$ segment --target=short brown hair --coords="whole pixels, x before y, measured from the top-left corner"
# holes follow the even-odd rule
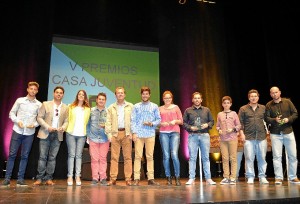
[[[256,93],[259,98],[259,94],[257,90],[253,89],[251,89],[248,93],[248,97],[249,97],[251,93]]]
[[[150,95],[151,93],[150,88],[146,86],[143,86],[141,89],[141,93],[140,91],[141,95],[144,91],[148,91]]]
[[[100,96],[106,97],[104,98],[107,99],[106,93],[100,92],[99,94],[98,92],[97,98]]]
[[[63,87],[61,86],[56,86],[54,89],[54,93],[57,89],[61,89],[63,92],[64,94],[65,91]]]
[[[222,104],[225,100],[229,100],[231,104],[232,102],[232,100],[230,96],[224,96],[222,99]]]

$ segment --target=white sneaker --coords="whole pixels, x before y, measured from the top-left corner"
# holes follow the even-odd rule
[[[194,184],[194,179],[189,179],[186,183],[186,185],[190,185]]]
[[[75,181],[76,179],[76,184],[77,186],[81,186],[81,181],[80,177],[76,177]]]
[[[73,178],[72,177],[68,177],[67,182],[68,186],[72,186],[73,184]]]
[[[247,183],[249,184],[253,184],[254,182],[254,178],[248,178]]]
[[[207,184],[212,185],[216,185],[216,181],[215,183],[212,179],[207,179],[206,182]]]
[[[222,185],[230,184],[230,180],[226,178],[225,178],[219,183]]]
[[[232,185],[236,185],[236,179],[230,179],[230,183],[228,184]]]
[[[266,178],[262,177],[264,178],[260,178],[259,180],[260,184],[269,184],[269,183]]]

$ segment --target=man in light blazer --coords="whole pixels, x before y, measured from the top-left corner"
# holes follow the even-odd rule
[[[37,137],[40,138],[39,147],[38,173],[34,185],[39,185],[44,183],[47,185],[54,185],[53,181],[53,174],[55,169],[56,161],[56,157],[60,147],[61,141],[63,141],[63,132],[67,129],[68,123],[68,106],[62,102],[64,94],[64,87],[58,86],[54,88],[53,98],[54,97],[52,101],[44,101],[38,113],[37,120],[41,127],[40,128]]]

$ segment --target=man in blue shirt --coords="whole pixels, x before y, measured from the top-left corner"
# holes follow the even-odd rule
[[[133,133],[132,138],[135,143],[135,149],[134,172],[134,181],[133,185],[138,187],[140,179],[141,161],[143,154],[143,149],[145,144],[146,157],[147,163],[147,171],[148,185],[159,185],[159,183],[155,182],[154,177],[154,162],[153,157],[155,142],[155,128],[159,125],[161,121],[161,117],[159,111],[158,105],[150,102],[150,96],[151,92],[149,87],[141,87],[141,95],[142,101],[134,105],[131,117],[131,128]]]

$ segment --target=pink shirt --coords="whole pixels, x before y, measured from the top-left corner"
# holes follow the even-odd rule
[[[223,133],[220,137],[221,141],[228,141],[237,139],[237,132],[240,130],[241,126],[239,118],[236,112],[235,111],[231,111],[227,113],[226,114],[223,110],[222,112],[219,112],[217,116],[217,120],[216,129],[219,130],[221,129]],[[230,133],[226,133],[226,129],[227,131],[229,129],[235,129],[236,131]]]
[[[173,120],[181,120],[182,122],[182,115],[181,111],[177,105],[173,105],[173,107],[171,108],[165,108],[164,106],[160,106],[159,109],[161,117],[161,122],[169,122]],[[164,126],[160,126],[160,132],[180,132],[180,128],[178,124],[174,125],[171,125],[163,127]]]

